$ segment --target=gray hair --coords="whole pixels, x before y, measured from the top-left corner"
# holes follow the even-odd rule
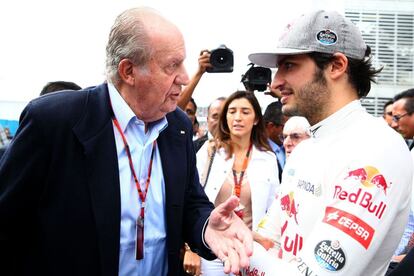
[[[305,117],[299,116],[291,116],[286,122],[284,126],[284,131],[292,131],[292,129],[296,129],[297,128],[305,134],[309,136],[310,136],[310,125],[308,121]]]
[[[121,60],[125,59],[129,59],[135,64],[141,66],[145,65],[149,60],[151,56],[151,51],[150,40],[145,27],[145,16],[151,14],[158,14],[155,10],[148,8],[132,8],[134,9],[129,9],[118,15],[111,29],[106,49],[106,74],[109,81],[116,85],[121,81],[118,71],[118,66]]]

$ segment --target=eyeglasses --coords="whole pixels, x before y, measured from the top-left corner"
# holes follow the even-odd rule
[[[407,112],[401,115],[393,115],[392,117],[392,121],[397,122],[399,122],[400,119],[407,115],[409,115],[409,113]]]
[[[279,135],[279,137],[282,142],[289,137],[291,140],[295,142],[301,139],[307,135],[305,134],[296,133],[292,133],[287,135],[285,134],[283,134]]]

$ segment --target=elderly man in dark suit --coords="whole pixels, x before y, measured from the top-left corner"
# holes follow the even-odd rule
[[[238,200],[233,197],[214,210],[201,188],[196,170],[191,123],[183,112],[175,107],[183,86],[189,81],[184,67],[185,49],[183,37],[177,27],[156,12],[146,8],[126,10],[116,20],[111,30],[107,47],[107,83],[77,92],[63,92],[44,96],[30,102],[21,115],[19,130],[0,164],[0,275],[179,275],[179,251],[185,241],[203,257],[212,259],[216,255],[223,260],[223,271],[237,273],[240,268],[248,265],[248,257],[252,254],[250,232],[232,211],[238,206]]]

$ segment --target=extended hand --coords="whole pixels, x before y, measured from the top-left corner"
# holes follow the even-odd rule
[[[235,196],[231,196],[228,200],[216,207],[211,214],[205,233],[205,240],[216,256],[223,261],[225,274],[231,272],[235,274],[239,272],[241,268],[246,268],[249,264],[249,258],[252,254],[253,241],[252,233],[244,223],[233,211],[239,204],[239,199]]]

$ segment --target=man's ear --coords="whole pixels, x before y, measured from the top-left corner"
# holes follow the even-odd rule
[[[330,64],[328,74],[330,75],[331,79],[337,79],[345,74],[346,74],[348,66],[348,59],[344,54],[340,53],[336,53],[332,55],[334,58]]]
[[[118,72],[120,77],[122,81],[130,85],[133,85],[135,81],[134,68],[134,64],[128,59],[125,59],[121,60],[118,66]]]

